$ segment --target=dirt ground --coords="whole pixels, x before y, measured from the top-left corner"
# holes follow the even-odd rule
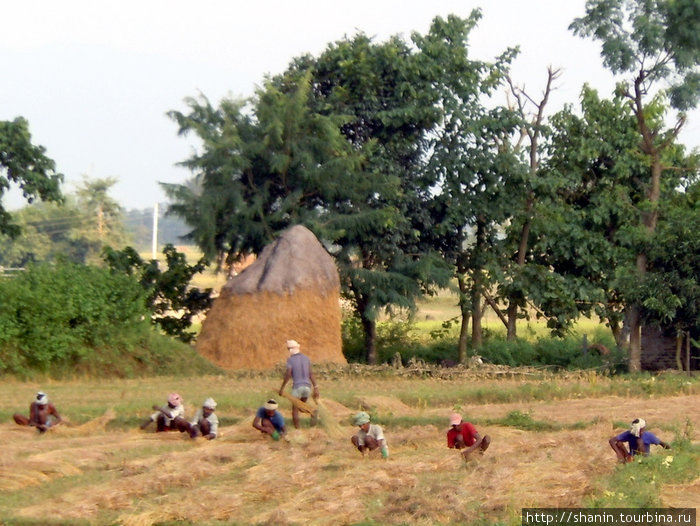
[[[223,428],[221,437],[213,441],[193,440],[177,433],[159,434],[137,430],[106,432],[104,426],[112,414],[77,428],[64,427],[40,436],[34,430],[7,423],[0,424],[0,518],[40,522],[48,518],[70,524],[81,518],[89,524],[147,525],[165,521],[201,523],[219,521],[244,524],[350,524],[371,520],[378,524],[447,524],[516,517],[523,507],[574,507],[595,490],[596,479],[617,467],[606,440],[616,432],[612,422],[641,415],[649,422],[649,428],[668,441],[674,438],[660,427],[683,425],[689,418],[696,430],[700,428],[700,394],[649,399],[619,398],[615,397],[471,406],[468,413],[474,417],[500,418],[515,410],[527,411],[536,419],[565,423],[592,421],[586,429],[549,432],[524,431],[505,426],[479,427],[481,433],[490,435],[493,443],[484,456],[465,464],[456,452],[445,447],[446,427],[420,426],[398,429],[384,428],[391,454],[386,462],[373,453],[363,458],[348,442],[355,429],[344,425],[291,430],[286,441],[274,442],[259,435],[247,421]],[[663,506],[700,506],[700,477],[692,483],[662,488]],[[369,396],[365,404],[409,416],[419,411],[390,396]],[[324,407],[341,421],[353,411],[329,399]],[[450,407],[431,408],[430,413],[449,415]]]

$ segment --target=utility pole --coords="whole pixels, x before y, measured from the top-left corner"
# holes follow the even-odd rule
[[[152,243],[152,259],[155,260],[157,259],[157,246],[158,224],[158,205],[157,201],[154,205],[153,218]]]

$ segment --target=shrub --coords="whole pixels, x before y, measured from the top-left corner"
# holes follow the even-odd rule
[[[180,360],[196,354],[189,346],[176,347],[170,339],[154,333],[148,322],[149,314],[144,301],[145,291],[134,278],[111,272],[107,269],[64,262],[52,264],[31,265],[21,274],[0,281],[0,374],[28,375],[32,371],[46,372],[58,377],[80,373],[97,373],[112,376],[129,376],[157,372],[158,367],[173,363],[173,353],[177,354]]]

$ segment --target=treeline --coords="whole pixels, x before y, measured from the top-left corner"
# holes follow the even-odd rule
[[[578,317],[598,315],[610,328],[619,346],[628,348],[630,370],[640,370],[641,324],[663,325],[687,336],[700,325],[700,189],[697,152],[688,153],[676,139],[685,121],[684,111],[696,106],[700,95],[700,10],[695,0],[588,0],[585,14],[570,25],[575,34],[601,41],[603,63],[623,80],[608,98],[583,85],[579,99],[547,119],[547,103],[561,72],[548,69],[540,96],[522,90],[508,72],[518,49],[508,49],[490,62],[470,58],[469,37],[481,16],[435,18],[428,32],[376,42],[362,33],[330,44],[320,55],[295,57],[285,71],[269,76],[250,99],[211,102],[204,96],[186,99],[187,110],[169,112],[182,134],[196,134],[201,148],[181,163],[194,174],[186,183],[163,185],[170,199],[168,212],[186,223],[186,235],[219,269],[261,249],[292,224],[304,224],[314,232],[335,259],[341,276],[342,294],[353,307],[364,336],[364,358],[369,364],[377,361],[377,318],[383,312],[414,308],[417,299],[457,280],[461,313],[458,360],[465,361],[468,345],[477,350],[483,346],[482,315],[492,308],[506,328],[509,341],[517,340],[517,321],[536,312],[556,335],[564,335]],[[0,207],[3,262],[47,261],[62,253],[68,260],[105,266],[105,246],[120,248],[130,243],[122,209],[106,195],[113,180],[86,181],[74,196],[61,196],[61,177],[41,147],[32,146],[26,121],[0,122],[0,194],[14,182],[30,201],[39,197],[43,202],[12,215]],[[135,276],[149,298],[158,298],[155,267],[129,247],[112,254],[110,271]],[[182,302],[190,270],[179,272],[173,298]],[[139,221],[142,241],[150,218],[142,211]],[[502,90],[509,92],[509,105],[495,102]],[[16,309],[9,324],[22,322]],[[185,261],[171,252],[176,268]],[[171,328],[182,332],[189,321]]]
[[[26,206],[12,214],[14,224],[20,228],[21,235],[0,234],[0,267],[11,268],[22,268],[31,263],[53,261],[59,258],[76,263],[89,264],[101,264],[103,247],[109,246],[119,250],[130,245],[142,252],[151,252],[153,237],[153,209],[135,210],[126,210],[108,195],[109,190],[117,179],[84,179],[77,192],[65,196],[61,202],[40,201]],[[188,227],[181,218],[166,214],[166,206],[161,206],[158,211],[157,232],[157,247],[169,244],[176,246],[187,244]]]
[[[204,96],[186,99],[187,111],[170,112],[182,134],[194,134],[202,141],[200,150],[181,163],[195,174],[187,183],[163,185],[171,200],[170,211],[185,220],[198,247],[221,268],[261,248],[290,225],[301,223],[313,230],[335,259],[341,275],[343,295],[351,302],[365,334],[365,361],[376,362],[377,316],[383,311],[414,308],[416,299],[457,278],[462,319],[458,358],[464,362],[468,344],[477,349],[482,345],[481,319],[486,307],[495,310],[513,341],[517,336],[517,321],[536,311],[556,335],[564,335],[578,317],[598,315],[611,329],[619,345],[629,345],[630,369],[640,369],[641,324],[671,325],[684,334],[700,324],[697,253],[700,249],[698,158],[676,141],[686,110],[698,104],[700,48],[693,32],[700,22],[697,2],[588,1],[586,15],[571,24],[575,34],[601,40],[604,65],[625,78],[610,99],[583,85],[580,101],[545,119],[546,106],[560,72],[548,69],[541,97],[520,89],[508,69],[518,50],[509,48],[491,62],[470,59],[468,39],[480,16],[436,18],[427,33],[377,42],[363,34],[331,43],[321,55],[296,57],[285,71],[268,77],[250,100],[223,99],[215,106]],[[501,90],[509,91],[511,104],[498,106],[494,101]],[[675,125],[665,125],[671,110],[681,110]]]

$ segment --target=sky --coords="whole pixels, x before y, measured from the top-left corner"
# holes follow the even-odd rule
[[[548,105],[550,115],[567,103],[576,103],[585,81],[608,97],[616,80],[601,64],[599,43],[574,36],[567,28],[573,19],[584,14],[585,0],[359,0],[339,2],[315,0],[242,2],[234,0],[134,0],[106,1],[84,0],[26,0],[18,2],[3,1],[0,34],[0,121],[21,116],[28,120],[33,143],[43,146],[65,178],[63,193],[72,193],[85,177],[118,179],[109,194],[127,209],[143,209],[168,200],[158,183],[184,183],[193,174],[176,164],[188,158],[198,145],[195,137],[178,137],[176,124],[165,114],[171,110],[187,111],[184,99],[202,94],[216,105],[223,97],[243,98],[251,96],[267,75],[283,72],[294,57],[307,53],[318,56],[330,43],[362,32],[380,42],[397,33],[408,41],[412,32],[426,33],[434,17],[454,14],[465,18],[478,7],[484,16],[470,36],[470,57],[489,61],[509,47],[520,46],[520,53],[511,70],[512,79],[536,99],[542,96],[548,65],[562,70]],[[680,137],[689,148],[700,145],[700,112],[694,111]],[[6,195],[1,203],[10,210],[25,205],[18,191]]]

